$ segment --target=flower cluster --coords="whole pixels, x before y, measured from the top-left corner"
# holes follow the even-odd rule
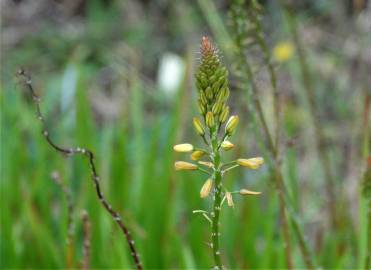
[[[233,194],[246,195],[257,195],[261,193],[246,189],[242,189],[237,191],[230,191],[223,185],[222,178],[226,172],[235,168],[241,166],[251,169],[258,169],[264,162],[263,158],[259,157],[246,159],[240,158],[231,162],[224,163],[222,160],[222,152],[230,150],[234,148],[234,144],[228,140],[233,134],[238,126],[239,118],[236,114],[229,117],[230,109],[227,103],[230,93],[228,82],[228,71],[221,62],[217,51],[208,38],[203,37],[201,44],[201,62],[196,74],[196,83],[198,94],[198,106],[201,118],[197,117],[193,118],[193,125],[196,132],[203,140],[205,144],[205,148],[198,148],[189,143],[178,144],[173,147],[176,152],[191,153],[190,158],[193,162],[175,161],[175,170],[198,170],[206,173],[208,177],[201,188],[200,193],[200,198],[206,198],[212,193],[213,207],[210,212],[202,210],[195,210],[194,213],[201,213],[211,225],[212,232],[210,246],[212,247],[215,264],[215,269],[223,269],[221,254],[219,247],[219,218],[223,203],[226,202],[228,206],[234,207]]]
[[[191,153],[190,159],[198,163],[179,161],[175,161],[175,170],[200,170],[209,173],[211,177],[207,179],[201,189],[200,195],[203,199],[211,193],[215,178],[214,171],[220,171],[222,175],[227,171],[236,167],[241,166],[251,169],[258,169],[263,163],[263,158],[259,157],[247,159],[238,159],[232,162],[215,164],[215,157],[218,156],[221,150],[228,151],[235,147],[228,139],[235,131],[239,121],[239,117],[236,114],[229,117],[230,109],[227,103],[230,93],[228,82],[228,72],[226,68],[220,60],[217,49],[215,48],[207,37],[203,37],[201,44],[201,62],[196,74],[196,85],[198,93],[198,106],[201,118],[193,117],[193,125],[197,134],[202,137],[206,145],[210,149],[197,148],[189,143],[178,144],[174,146],[174,152]],[[256,195],[260,193],[246,190],[248,189],[243,189],[237,192],[232,192],[224,191],[224,197],[228,202],[232,202],[232,194],[237,193],[244,195]],[[225,122],[224,131],[220,129]],[[203,158],[208,158],[208,161],[202,161]],[[232,206],[232,203],[227,204]]]

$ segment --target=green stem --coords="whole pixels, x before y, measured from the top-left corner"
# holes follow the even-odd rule
[[[285,13],[285,17],[289,27],[289,30],[295,44],[299,61],[299,66],[301,74],[305,96],[309,106],[309,113],[313,125],[315,144],[320,160],[320,164],[324,173],[326,183],[325,187],[328,200],[328,208],[331,224],[335,231],[337,230],[339,225],[338,218],[338,203],[336,197],[336,183],[331,171],[329,157],[326,152],[326,140],[322,126],[319,120],[321,118],[318,112],[315,96],[315,88],[311,76],[305,50],[298,34],[296,20],[289,7],[281,1],[280,3]]]
[[[215,265],[215,269],[222,269],[221,254],[219,246],[219,238],[220,234],[219,229],[219,221],[221,206],[222,193],[221,186],[221,182],[222,178],[220,166],[221,162],[220,154],[218,148],[218,144],[217,131],[212,133],[212,140],[213,160],[215,169],[213,176],[215,184],[215,191],[213,208],[212,219],[212,235],[211,233],[212,243],[213,254]]]

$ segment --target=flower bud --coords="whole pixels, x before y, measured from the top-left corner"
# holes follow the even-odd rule
[[[234,203],[233,201],[232,194],[230,192],[226,192],[225,194],[227,201],[228,206],[230,207],[234,207]]]
[[[198,168],[198,166],[194,164],[188,162],[180,161],[176,161],[174,164],[175,170],[197,170]]]
[[[234,146],[234,144],[233,144],[229,141],[226,140],[221,143],[221,148],[226,151],[227,151],[233,148]]]
[[[182,144],[178,144],[173,147],[174,151],[179,152],[189,152],[193,151],[194,148],[192,144],[186,143]]]
[[[257,158],[243,159],[237,159],[237,163],[238,165],[246,167],[250,169],[257,169],[263,164],[264,160],[262,157],[255,157]]]
[[[213,97],[213,92],[211,88],[212,87],[207,87],[205,92],[206,94],[206,96],[210,101]]]
[[[217,102],[213,105],[212,110],[212,111],[214,115],[218,115],[222,109],[223,107],[223,103],[219,102]]]
[[[226,121],[229,115],[229,106],[223,106],[222,113],[221,111],[220,117],[219,119],[221,123],[227,122]]]
[[[201,115],[204,115],[206,112],[206,108],[202,103],[201,99],[199,99],[197,103],[198,104],[198,108]]]
[[[229,96],[229,90],[227,86],[222,86],[222,87],[219,92],[217,96],[217,101],[219,102],[223,102],[227,100]]]
[[[252,191],[245,189],[241,189],[239,192],[240,195],[259,195],[262,193],[260,192]]]
[[[201,189],[200,192],[200,197],[203,198],[207,197],[209,195],[213,185],[212,179],[208,179],[204,184]]]
[[[204,92],[200,92],[200,98],[202,105],[205,105],[203,106],[207,105],[207,98],[205,93]]]
[[[225,80],[225,78],[223,77],[221,78],[212,85],[212,89],[214,93],[218,93],[220,89],[220,88],[223,84]]]
[[[237,115],[234,115],[230,117],[226,124],[225,129],[226,134],[231,135],[235,130],[238,124],[239,120],[239,119]]]
[[[214,117],[213,113],[209,111],[208,113],[207,111],[206,118],[206,125],[210,128],[212,128],[215,124]]]
[[[205,155],[205,152],[200,150],[198,150],[194,151],[191,155],[191,159],[195,161],[199,160],[199,159]]]
[[[198,135],[202,136],[206,133],[205,132],[204,128],[200,120],[198,119],[200,118],[194,117],[193,120],[193,124],[196,131]]]

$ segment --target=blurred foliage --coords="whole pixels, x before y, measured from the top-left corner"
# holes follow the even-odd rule
[[[69,0],[60,1],[6,0],[1,2],[1,98],[0,255],[0,268],[66,268],[67,203],[59,187],[52,181],[51,172],[58,171],[71,190],[75,207],[74,220],[74,267],[81,267],[83,238],[81,211],[86,208],[91,221],[91,268],[127,268],[133,265],[125,241],[118,228],[100,205],[93,188],[86,162],[82,157],[62,157],[49,147],[42,136],[30,97],[14,75],[20,66],[31,72],[53,139],[61,144],[86,147],[94,150],[105,195],[111,203],[123,216],[131,230],[146,268],[208,268],[212,263],[211,252],[204,243],[208,240],[209,231],[203,218],[192,214],[192,210],[210,207],[210,201],[199,199],[199,191],[205,179],[201,174],[175,173],[172,162],[180,157],[171,150],[174,143],[199,140],[193,133],[191,120],[197,113],[193,73],[195,69],[199,40],[204,35],[209,35],[216,41],[228,67],[234,71],[230,30],[229,1],[159,1]],[[362,268],[368,254],[367,243],[368,239],[367,200],[362,195],[361,185],[369,152],[369,115],[371,55],[370,1],[307,1],[282,1],[290,3],[300,37],[304,46],[318,110],[316,119],[322,124],[325,140],[324,153],[318,153],[314,148],[313,130],[300,72],[300,58],[296,52],[284,63],[274,62],[282,107],[282,153],[280,158],[291,201],[318,266],[325,268]],[[228,268],[285,268],[283,240],[281,236],[278,203],[270,172],[266,168],[256,172],[236,171],[227,176],[225,184],[231,189],[244,186],[264,192],[260,198],[241,198],[234,209],[224,209],[221,218],[223,258]],[[231,72],[231,87],[232,111],[238,112],[242,121],[235,142],[239,147],[235,154],[228,154],[231,159],[249,154],[266,155],[264,148],[266,142],[253,111],[249,106],[251,96],[241,89],[237,76]],[[259,1],[263,9],[262,21],[264,36],[271,52],[276,45],[294,42],[280,1]],[[262,54],[253,45],[248,54],[259,89],[259,95],[270,129],[274,128],[274,116],[269,78]],[[178,89],[171,93],[164,92],[156,83],[159,63],[166,52],[176,53],[184,60],[185,70]],[[324,173],[319,163],[321,154],[329,155],[341,222],[338,230],[330,230]],[[295,268],[305,267],[296,238],[291,237]]]

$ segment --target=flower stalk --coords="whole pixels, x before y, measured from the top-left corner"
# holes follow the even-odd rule
[[[232,191],[228,191],[223,184],[223,176],[225,172],[241,166],[251,169],[257,169],[263,162],[263,158],[239,159],[229,162],[223,162],[221,154],[234,148],[234,144],[228,140],[235,132],[240,118],[236,115],[229,117],[230,110],[227,101],[230,93],[228,83],[228,71],[221,62],[216,48],[215,48],[207,37],[203,37],[201,44],[201,62],[196,74],[196,84],[199,96],[198,103],[199,111],[202,117],[203,123],[198,117],[193,118],[193,125],[197,135],[201,136],[208,149],[197,148],[189,144],[179,144],[174,147],[175,152],[184,152],[193,151],[190,157],[193,161],[197,161],[200,166],[193,163],[182,161],[175,161],[175,168],[178,170],[199,170],[210,174],[200,190],[200,198],[212,197],[212,206],[210,212],[203,210],[195,210],[194,213],[201,213],[211,225],[211,243],[207,243],[212,249],[212,255],[214,259],[214,269],[224,269],[222,258],[220,244],[220,217],[223,203],[226,199],[228,207],[234,207],[233,195],[257,195],[261,193],[257,192],[250,192]],[[209,157],[208,161],[200,160],[205,157]],[[225,124],[224,130],[221,126]],[[238,161],[244,161],[239,164]]]

